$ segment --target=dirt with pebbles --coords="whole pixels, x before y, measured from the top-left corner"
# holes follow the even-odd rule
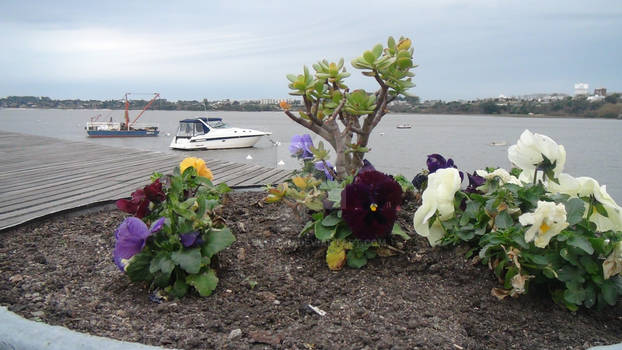
[[[326,248],[310,238],[299,238],[298,234],[307,219],[298,217],[284,204],[260,204],[264,194],[257,192],[236,192],[228,196],[223,214],[238,240],[219,257],[219,286],[212,296],[205,298],[192,295],[183,299],[158,303],[151,301],[146,286],[132,283],[113,263],[114,231],[126,215],[109,205],[86,212],[49,218],[0,233],[0,304],[27,318],[95,335],[159,346],[186,349],[224,348],[239,349],[283,348],[290,349],[582,349],[592,346],[622,342],[622,305],[602,311],[584,309],[571,313],[554,304],[547,295],[536,294],[498,301],[490,292],[498,283],[488,268],[465,259],[461,248],[447,249],[431,248],[425,239],[415,237],[401,247],[405,254],[375,259],[360,270],[348,268],[338,272],[328,271],[323,258]],[[414,207],[411,203],[400,211],[399,223],[412,235],[412,219]]]

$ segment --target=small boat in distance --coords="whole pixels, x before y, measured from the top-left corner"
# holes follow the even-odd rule
[[[131,123],[129,120],[129,103],[128,96],[131,93],[125,93],[125,101],[124,122],[115,122],[111,119],[107,122],[98,120],[101,115],[91,119],[91,121],[87,122],[85,129],[86,129],[88,137],[133,137],[158,136],[159,132],[159,127],[157,124],[135,123],[160,95],[155,92],[153,97],[146,105],[143,109]]]
[[[271,135],[271,133],[249,129],[243,129],[229,126],[222,121],[222,118],[215,118],[197,117],[195,118],[181,120],[176,134],[171,142],[169,147],[175,149],[189,150],[198,149],[218,149],[241,148],[253,147],[258,141],[263,136]]]
[[[396,128],[401,129],[409,129],[413,126],[410,124],[404,123],[406,124],[398,124],[396,127]]]

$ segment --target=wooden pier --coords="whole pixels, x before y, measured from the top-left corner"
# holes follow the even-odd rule
[[[41,217],[75,208],[79,208],[112,201],[130,196],[131,192],[149,183],[149,177],[155,170],[165,174],[171,173],[184,157],[179,155],[102,146],[93,143],[72,141],[0,131],[0,231]],[[214,175],[214,184],[225,182],[232,188],[245,188],[280,183],[288,177],[291,171],[225,161],[206,159],[206,163]]]

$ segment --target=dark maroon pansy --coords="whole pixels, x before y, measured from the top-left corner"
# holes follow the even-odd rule
[[[367,170],[358,173],[352,184],[347,185],[341,194],[341,201],[342,217],[349,226],[354,236],[359,239],[367,241],[386,238],[392,231],[402,199],[402,188],[393,178],[375,170]]]
[[[167,198],[163,190],[162,184],[159,179],[157,179],[149,185],[145,186],[144,188],[144,192],[146,196],[150,201],[158,203],[163,201]]]
[[[452,158],[445,159],[442,155],[438,154],[432,154],[428,156],[426,163],[428,168],[429,174],[435,173],[438,169],[451,168],[457,168]],[[464,173],[460,170],[459,173],[461,180],[464,180]]]
[[[138,189],[131,194],[131,199],[121,199],[116,202],[117,208],[125,212],[133,215],[141,219],[148,214],[149,210],[149,205],[150,201],[146,196],[144,190]]]

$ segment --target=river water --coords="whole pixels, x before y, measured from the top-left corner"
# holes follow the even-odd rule
[[[566,172],[574,176],[589,176],[606,185],[609,192],[618,204],[622,204],[622,121],[597,119],[496,117],[473,115],[432,115],[388,114],[373,132],[369,145],[372,149],[367,157],[379,170],[392,174],[402,174],[410,178],[424,168],[427,154],[436,153],[453,158],[460,169],[470,172],[488,166],[511,167],[507,157],[507,148],[516,142],[524,129],[549,136],[566,148],[567,154]],[[140,122],[159,122],[161,132],[159,137],[129,138],[87,138],[84,128],[89,118],[101,113],[105,121],[111,118],[119,122],[122,118],[123,111],[91,110],[0,109],[0,130],[53,137],[67,140],[92,142],[103,145],[181,154],[210,159],[219,159],[234,162],[293,169],[299,166],[298,161],[290,157],[288,147],[291,136],[309,131],[289,119],[281,112],[218,112],[200,113],[188,111],[148,111],[141,117]],[[263,138],[252,148],[228,150],[194,151],[183,151],[171,150],[168,146],[175,133],[179,120],[196,116],[222,117],[226,123],[234,126],[273,132],[271,138]],[[406,123],[413,126],[409,129],[396,129],[397,125]],[[321,140],[318,136],[312,135],[315,144]],[[134,117],[139,111],[130,111],[130,118]]]

